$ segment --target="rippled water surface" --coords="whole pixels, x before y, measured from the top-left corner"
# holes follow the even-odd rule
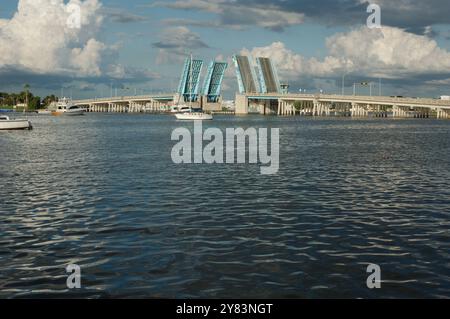
[[[450,297],[449,219],[450,215],[450,122],[429,120],[381,120],[321,119],[258,117],[219,117],[204,126],[229,127],[277,127],[281,129],[280,170],[276,176],[262,176],[258,165],[174,165],[171,159],[171,133],[174,128],[192,124],[175,122],[171,116],[90,114],[80,118],[33,117],[34,131],[0,132],[0,298],[55,297],[178,297],[185,298],[198,297],[309,298]],[[82,267],[82,289],[74,291],[67,290],[65,266],[74,263]],[[380,264],[382,271],[382,289],[368,290],[366,268],[369,263]]]

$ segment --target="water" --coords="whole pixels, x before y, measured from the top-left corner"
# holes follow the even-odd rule
[[[277,176],[262,176],[258,165],[173,165],[171,159],[171,131],[180,125],[191,127],[186,123],[178,123],[169,116],[90,114],[81,118],[34,117],[34,131],[0,132],[0,298],[127,297],[164,297],[191,298],[195,297],[312,298],[450,297],[449,219],[450,211],[450,122],[429,120],[372,120],[253,117],[219,117],[204,126],[231,127],[277,127],[281,128],[280,171]],[[67,290],[65,267],[72,262],[82,267],[82,290]],[[382,271],[382,289],[369,290],[366,285],[368,263],[380,264]]]

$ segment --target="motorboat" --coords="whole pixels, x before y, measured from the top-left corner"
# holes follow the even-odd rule
[[[78,116],[83,115],[86,111],[85,109],[81,108],[80,107],[73,104],[70,99],[64,98],[61,99],[61,100],[52,104],[51,107],[53,109],[51,113],[54,116]]]
[[[26,119],[17,119],[11,120],[8,116],[4,115],[0,115],[0,130],[22,130],[27,129],[31,130],[32,129],[32,125],[30,121]]]
[[[186,113],[191,112],[191,107],[190,107],[186,105],[176,105],[171,108],[171,113],[177,113],[175,114],[182,113]]]

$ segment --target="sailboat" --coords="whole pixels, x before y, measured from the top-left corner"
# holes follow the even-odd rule
[[[194,121],[201,120],[201,121],[206,120],[213,120],[213,115],[206,113],[202,110],[193,110],[192,105],[193,71],[193,58],[191,53],[190,59],[190,63],[189,88],[189,96],[190,94],[189,102],[189,106],[183,105],[178,105],[179,112],[175,115],[178,120]]]

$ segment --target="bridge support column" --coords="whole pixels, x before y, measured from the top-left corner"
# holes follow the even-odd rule
[[[351,112],[351,116],[353,117],[357,117],[358,115],[358,111],[359,105],[356,103],[352,103]]]
[[[248,113],[249,103],[248,98],[247,96],[238,94],[236,96],[236,114],[243,115],[249,114]]]
[[[318,116],[320,104],[320,102],[316,100],[313,101],[312,110],[312,116]]]
[[[450,109],[446,109],[444,110],[443,108],[442,113],[443,111],[443,118],[448,119],[450,118]]]

